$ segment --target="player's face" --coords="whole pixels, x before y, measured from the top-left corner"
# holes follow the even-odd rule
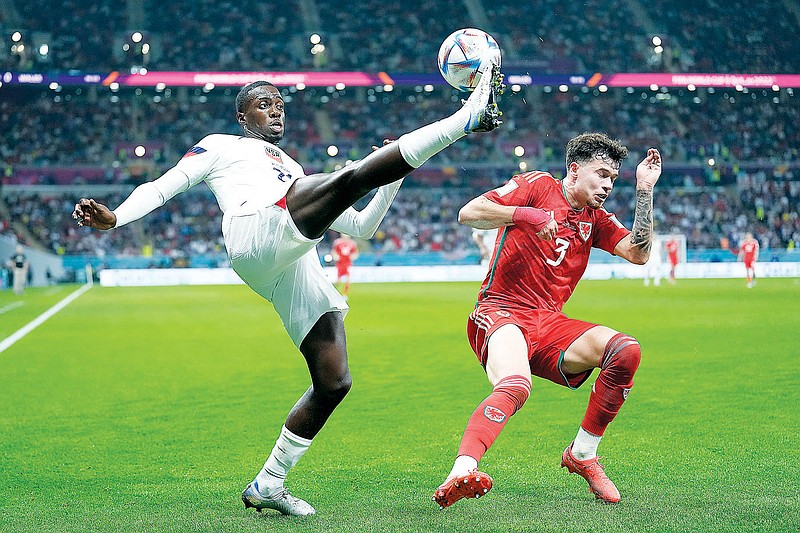
[[[587,206],[591,208],[597,208],[601,207],[609,195],[618,176],[619,168],[610,160],[606,158],[596,157],[588,162],[580,163],[571,162],[570,169],[575,175],[575,186],[573,192],[573,197],[580,206]]]
[[[243,127],[247,135],[265,140],[276,145],[283,138],[285,116],[283,99],[278,90],[271,86],[261,86],[252,90],[247,104],[244,111],[237,114],[238,121]]]

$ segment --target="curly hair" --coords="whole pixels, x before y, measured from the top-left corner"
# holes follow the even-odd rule
[[[566,165],[568,166],[573,162],[580,163],[585,163],[595,158],[608,159],[618,168],[622,162],[628,155],[628,149],[617,140],[612,139],[603,133],[583,133],[571,139],[566,146]]]

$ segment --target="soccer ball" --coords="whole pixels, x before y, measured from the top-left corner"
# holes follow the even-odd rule
[[[495,39],[482,30],[471,28],[466,28],[455,31],[445,39],[440,48],[437,59],[440,72],[446,81],[452,86],[462,91],[470,91],[474,89],[480,79],[482,72],[493,62],[500,66],[501,56],[500,49]]]

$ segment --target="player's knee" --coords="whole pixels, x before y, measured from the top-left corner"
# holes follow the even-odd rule
[[[329,379],[320,384],[315,385],[315,393],[327,404],[337,406],[345,397],[349,392],[352,386],[352,378],[349,371],[337,379]]]
[[[632,377],[638,368],[641,360],[641,347],[637,340],[632,336],[622,333],[618,333],[607,343],[604,354],[603,361],[601,368],[608,369],[621,374]]]
[[[494,392],[503,394],[507,397],[514,407],[514,413],[523,407],[530,395],[531,389],[531,380],[529,376],[514,375],[504,378],[497,383],[494,388]]]

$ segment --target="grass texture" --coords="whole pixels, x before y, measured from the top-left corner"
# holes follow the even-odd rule
[[[755,288],[746,290],[743,280],[681,280],[675,286],[643,287],[640,280],[583,281],[565,310],[569,316],[603,324],[638,337],[644,352],[632,394],[599,446],[606,470],[622,492],[623,502],[613,507],[594,500],[583,480],[559,468],[560,454],[575,434],[584,412],[591,382],[574,392],[534,377],[531,399],[511,420],[480,466],[495,479],[495,488],[481,500],[465,500],[442,512],[431,502],[431,494],[448,473],[469,414],[491,390],[465,339],[465,321],[477,295],[477,283],[353,284],[346,326],[354,387],[287,481],[288,488],[317,508],[317,516],[301,518],[244,509],[239,495],[265,461],[289,409],[310,383],[304,361],[289,340],[271,306],[243,286],[124,288],[94,287],[0,355],[0,531],[454,531],[787,531],[800,529],[799,423],[800,279],[761,279]],[[0,339],[6,338],[78,287],[61,286],[28,290],[21,298],[6,290],[0,294]]]

